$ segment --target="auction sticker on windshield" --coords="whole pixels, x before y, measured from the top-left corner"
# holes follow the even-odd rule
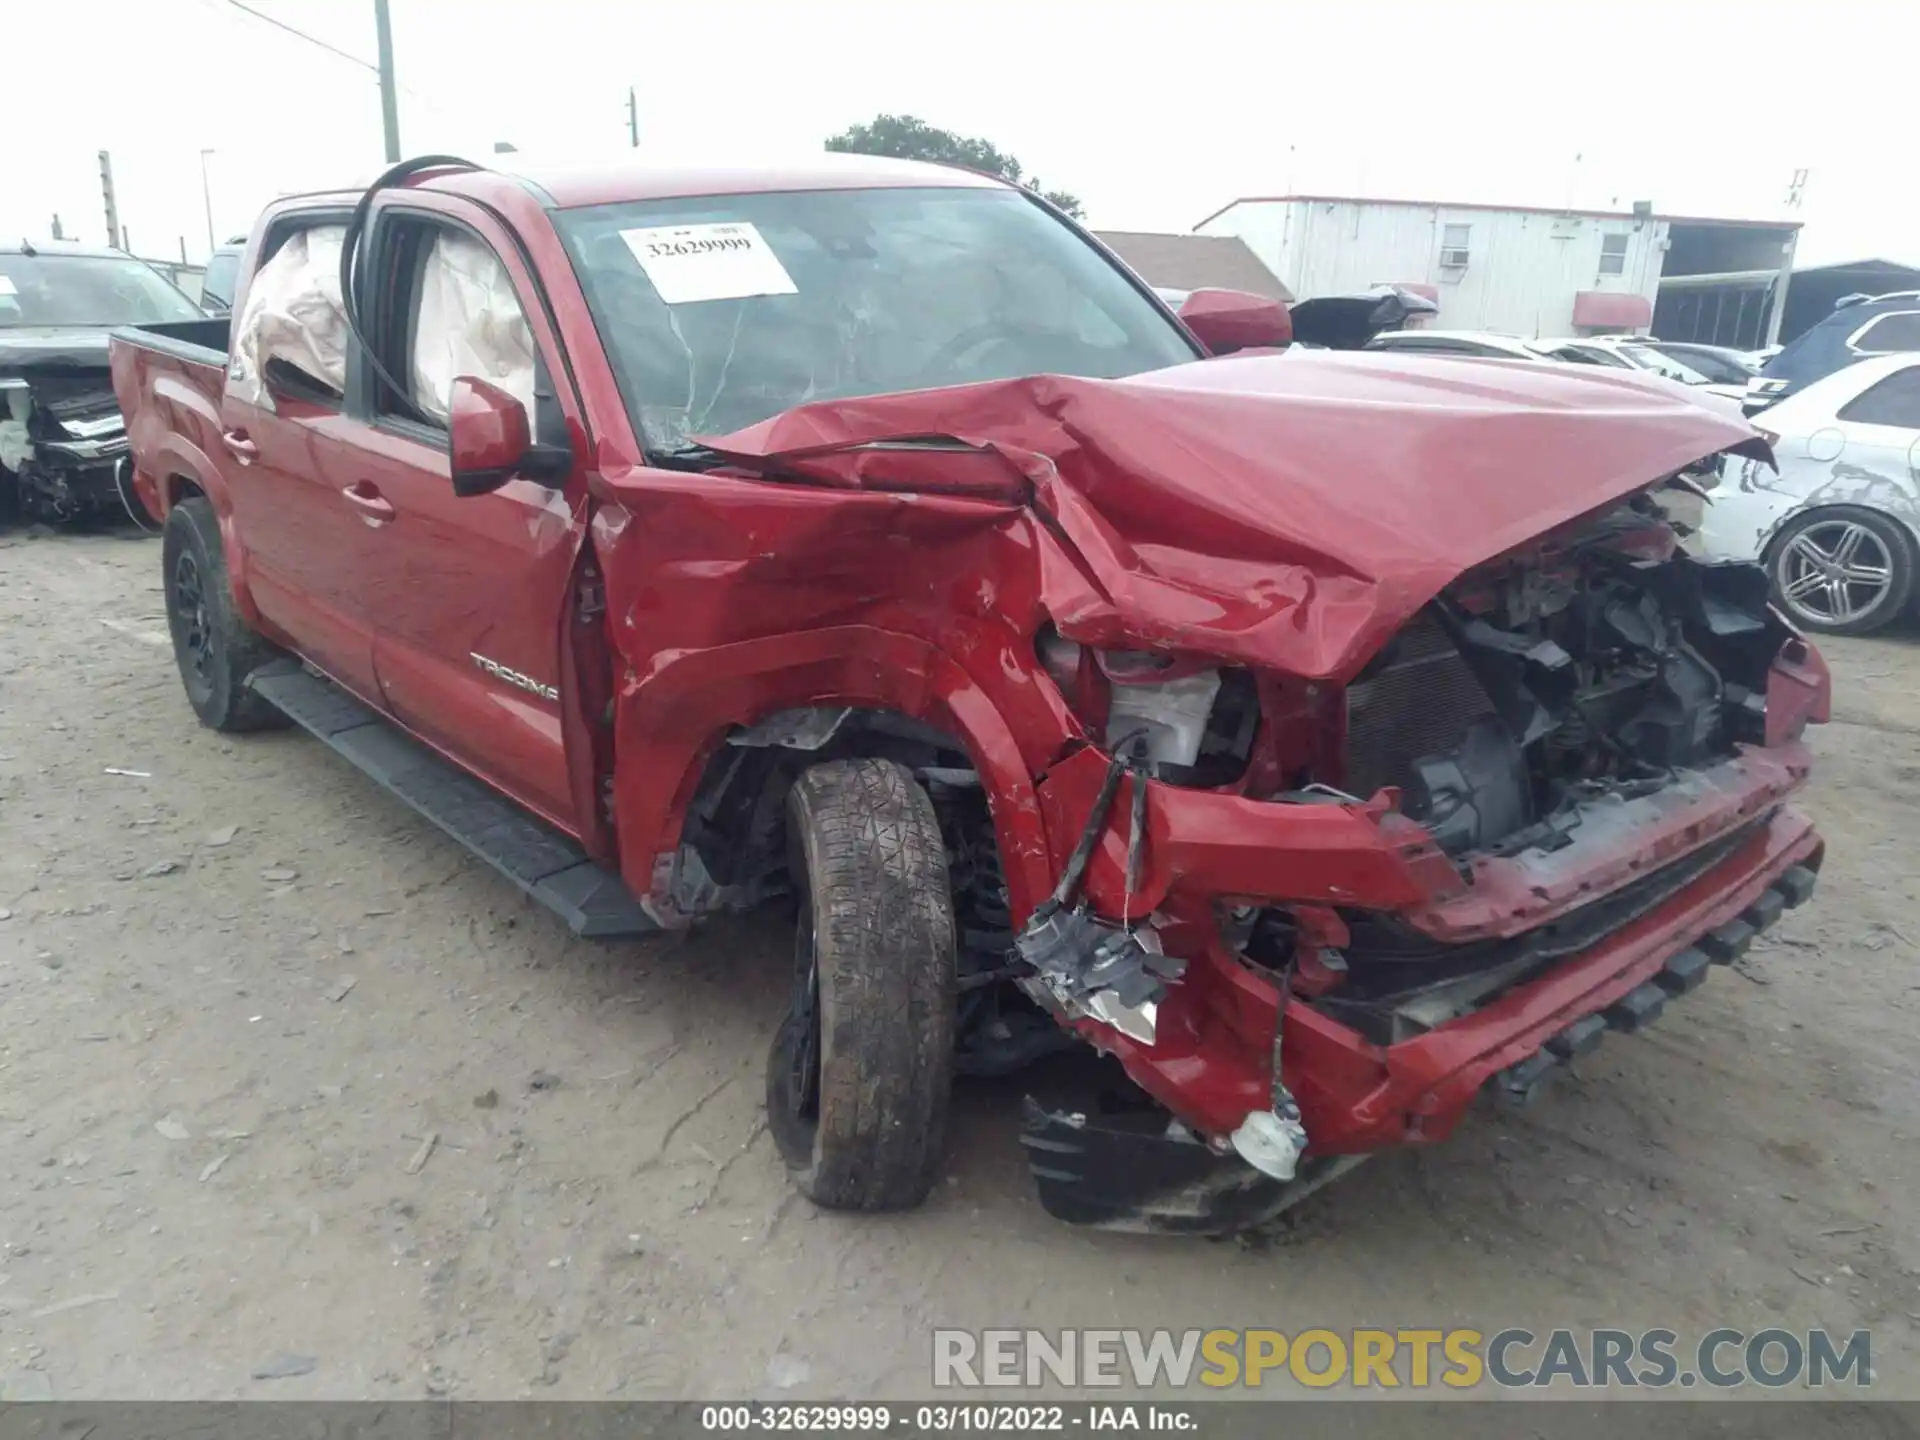
[[[798,293],[793,280],[755,225],[745,222],[648,227],[619,232],[662,300],[669,305]]]

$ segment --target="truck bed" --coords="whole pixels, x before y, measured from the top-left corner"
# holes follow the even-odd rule
[[[112,332],[111,340],[134,345],[195,363],[219,366],[224,372],[229,356],[231,321],[229,316],[198,320],[119,327]]]
[[[181,484],[204,492],[214,476],[197,473],[197,468],[220,463],[220,410],[229,359],[230,322],[224,317],[201,320],[116,328],[110,336],[108,357],[113,388],[125,419],[133,460],[131,487],[150,516],[163,520]]]

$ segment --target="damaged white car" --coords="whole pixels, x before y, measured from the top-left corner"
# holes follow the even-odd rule
[[[1818,381],[1767,411],[1759,422],[1777,457],[1778,472],[1753,459],[1729,457],[1704,515],[1701,542],[1716,558],[1763,561],[1778,601],[1804,629],[1857,636],[1882,628],[1909,608],[1920,558],[1920,351],[1863,360]]]

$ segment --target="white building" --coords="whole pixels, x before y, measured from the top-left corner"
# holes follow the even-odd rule
[[[1769,344],[1777,331],[1798,224],[1658,216],[1647,203],[1622,213],[1322,196],[1281,196],[1238,199],[1195,227],[1200,234],[1239,236],[1297,297],[1352,293],[1383,284],[1399,285],[1435,299],[1441,310],[1431,323],[1451,329],[1499,331],[1525,337],[1648,330],[1664,280],[1764,270],[1778,277],[1756,319]]]

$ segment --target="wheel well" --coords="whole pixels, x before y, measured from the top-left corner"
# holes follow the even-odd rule
[[[192,479],[184,475],[176,473],[168,477],[166,484],[167,501],[169,508],[191,498],[204,498],[205,492],[202,486]]]
[[[735,727],[708,760],[687,811],[681,838],[681,856],[696,856],[705,881],[702,908],[746,906],[788,892],[785,816],[787,793],[802,773],[814,765],[842,759],[886,759],[905,767],[931,794],[946,838],[961,924],[975,931],[996,932],[1011,925],[997,841],[984,787],[964,744],[951,734],[901,713],[883,709],[816,707],[782,712],[753,726]]]

